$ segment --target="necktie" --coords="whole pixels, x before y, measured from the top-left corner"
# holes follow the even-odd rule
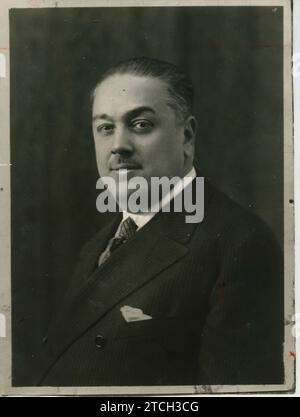
[[[119,227],[115,236],[109,240],[108,244],[106,248],[99,257],[98,266],[100,266],[111,256],[112,252],[124,243],[132,238],[136,231],[137,227],[136,223],[134,221],[130,216],[126,220],[122,221]]]

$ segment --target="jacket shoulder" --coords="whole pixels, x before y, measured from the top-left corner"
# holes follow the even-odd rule
[[[204,222],[209,233],[216,236],[221,243],[233,245],[241,245],[250,239],[259,239],[267,241],[279,247],[277,240],[273,232],[267,223],[248,209],[242,206],[224,193],[210,184],[207,184],[207,195],[209,196],[205,210]]]

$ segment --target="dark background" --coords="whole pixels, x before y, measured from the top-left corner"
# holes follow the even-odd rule
[[[13,375],[13,385],[31,385],[35,365],[34,352],[46,328],[49,317],[72,272],[80,248],[107,220],[107,216],[98,214],[95,206],[97,173],[91,128],[90,91],[103,71],[120,60],[135,56],[148,56],[173,62],[187,71],[194,83],[196,96],[196,114],[199,124],[196,153],[197,163],[206,177],[235,200],[264,219],[271,227],[282,246],[283,230],[283,92],[282,9],[265,7],[167,7],[161,8],[134,8],[26,9],[10,10],[11,76],[12,246]]]

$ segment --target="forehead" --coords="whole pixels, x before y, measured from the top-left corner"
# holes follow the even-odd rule
[[[111,115],[123,114],[134,108],[145,106],[150,107],[158,111],[166,111],[167,103],[170,98],[165,82],[157,78],[147,77],[143,77],[127,74],[119,74],[110,77],[102,82],[95,90],[93,108],[93,115],[103,113]]]

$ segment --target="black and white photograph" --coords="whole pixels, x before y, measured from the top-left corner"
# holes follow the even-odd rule
[[[7,203],[2,205],[8,238],[2,241],[7,265],[0,299],[6,332],[0,340],[4,345],[3,354],[8,358],[6,386],[13,392],[51,393],[57,387],[79,393],[169,393],[291,392],[294,388],[295,350],[293,332],[294,273],[293,194],[293,142],[291,56],[291,1],[223,2],[140,3],[93,4],[76,2],[50,2],[38,0],[7,8],[9,46],[0,50],[1,55],[9,58],[9,68],[2,82],[9,82],[9,116],[4,127],[7,161],[0,193]]]

